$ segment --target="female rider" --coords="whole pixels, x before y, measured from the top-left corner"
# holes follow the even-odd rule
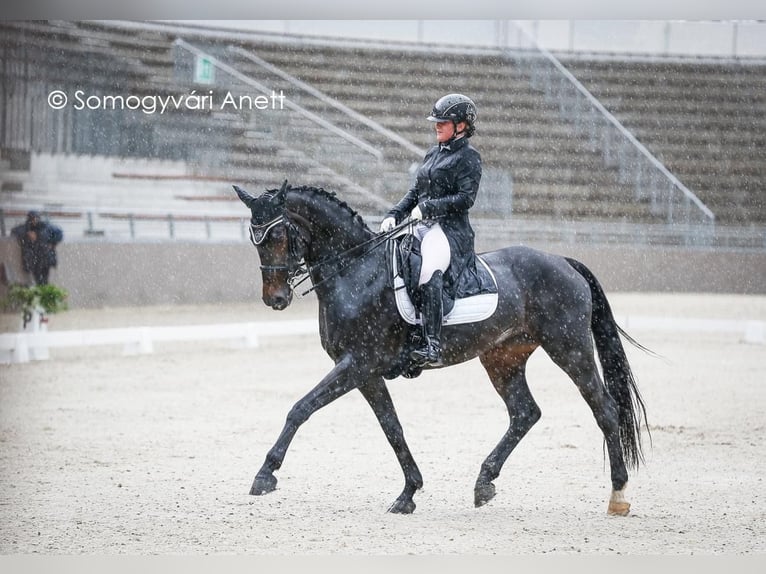
[[[417,172],[415,185],[388,213],[381,223],[380,231],[389,231],[408,216],[416,222],[413,233],[421,240],[422,265],[418,285],[424,340],[423,347],[411,352],[411,357],[418,365],[437,365],[441,363],[441,327],[443,315],[442,294],[444,289],[453,296],[458,278],[474,254],[474,232],[469,222],[468,211],[474,203],[482,174],[480,154],[468,141],[475,131],[476,107],[472,99],[460,94],[450,94],[438,99],[427,119],[434,122],[437,144],[428,150]]]

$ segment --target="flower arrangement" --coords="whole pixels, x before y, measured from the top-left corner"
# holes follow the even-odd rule
[[[66,290],[51,284],[27,286],[17,284],[10,287],[7,295],[2,302],[2,307],[6,310],[21,311],[24,324],[23,328],[32,320],[33,312],[37,311],[44,314],[53,314],[67,309],[66,301],[68,294]]]

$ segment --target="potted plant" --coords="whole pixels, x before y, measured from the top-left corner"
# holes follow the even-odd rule
[[[3,309],[22,312],[22,330],[26,330],[28,325],[32,324],[32,329],[36,332],[38,325],[33,325],[33,318],[39,317],[40,324],[46,322],[45,315],[52,314],[65,310],[67,306],[66,301],[68,294],[66,290],[51,284],[27,286],[17,284],[11,286],[3,302]]]
[[[67,308],[66,301],[68,294],[64,289],[51,284],[27,286],[16,284],[10,287],[7,295],[2,302],[3,309],[20,311],[22,315],[22,331],[33,333],[47,332],[47,314],[57,313]],[[45,360],[49,358],[48,346],[31,346],[28,350],[29,358],[37,360]]]

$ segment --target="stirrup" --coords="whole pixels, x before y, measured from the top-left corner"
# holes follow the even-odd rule
[[[410,357],[417,365],[442,365],[441,346],[438,340],[430,338],[428,338],[424,347],[414,350],[410,353]]]

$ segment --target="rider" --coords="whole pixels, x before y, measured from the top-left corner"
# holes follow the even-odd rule
[[[468,212],[475,200],[482,172],[480,154],[468,141],[475,131],[476,107],[471,99],[461,94],[448,94],[439,99],[427,119],[435,124],[437,145],[428,150],[417,172],[415,184],[382,221],[380,229],[384,232],[390,230],[408,216],[416,222],[414,233],[421,241],[422,266],[418,284],[424,339],[423,347],[412,352],[411,359],[422,365],[437,365],[441,363],[441,327],[443,315],[442,294],[444,288],[451,289],[474,252],[474,232],[469,221]]]

